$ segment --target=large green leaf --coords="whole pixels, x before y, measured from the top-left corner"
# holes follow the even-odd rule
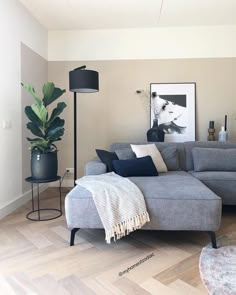
[[[32,122],[28,122],[27,125],[26,125],[29,130],[35,135],[39,137],[44,138],[44,135],[40,128],[37,126],[38,125]]]
[[[56,108],[53,109],[55,110],[53,110],[49,120],[49,124],[57,117],[62,113],[64,109],[67,105],[63,102],[59,102],[61,103],[58,103]]]
[[[47,120],[47,114],[48,112],[46,108],[43,104],[41,105],[36,104],[32,104],[31,107],[34,112],[42,122],[43,123],[45,124]]]
[[[42,101],[35,91],[34,87],[29,84],[25,83],[21,83],[22,86],[35,98],[36,102],[40,105],[42,104]]]
[[[53,94],[55,87],[54,83],[50,82],[48,82],[44,84],[43,89],[44,99],[42,100],[46,101],[49,101],[51,98]]]
[[[40,127],[42,127],[42,122],[32,109],[31,106],[26,106],[25,109],[25,113],[29,120],[33,122],[39,126]]]
[[[62,119],[58,117],[56,117],[50,124],[47,128],[47,130],[46,135],[51,134],[51,132],[55,129],[59,127],[63,127],[65,123],[65,120]]]
[[[63,137],[64,132],[64,128],[62,127],[58,127],[52,130],[48,133],[47,138],[51,141],[57,141],[62,135]]]
[[[43,102],[45,106],[47,106],[57,99],[64,93],[67,91],[65,90],[61,90],[63,89],[57,88],[55,87],[51,96],[50,97],[46,97],[46,95],[43,99]]]

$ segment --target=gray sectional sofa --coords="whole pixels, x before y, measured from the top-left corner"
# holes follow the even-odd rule
[[[151,177],[130,177],[129,179],[137,185],[143,193],[150,217],[150,222],[145,225],[142,229],[153,230],[182,230],[205,231],[209,233],[212,241],[212,246],[216,247],[215,231],[219,230],[221,219],[221,210],[222,204],[236,205],[236,170],[234,170],[236,163],[236,144],[231,143],[209,142],[186,142],[182,143],[156,143],[157,148],[163,153],[166,149],[172,147],[177,155],[174,161],[174,165],[170,166],[167,173],[160,173],[159,176]],[[101,221],[99,217],[90,192],[81,187],[77,190],[73,190],[66,196],[66,216],[68,228],[71,229],[71,245],[73,245],[76,231],[80,228],[103,228]],[[106,167],[100,160],[94,160],[87,163],[85,169],[85,175],[90,175],[106,173]],[[111,151],[115,151],[122,155],[122,149],[124,157],[132,157],[132,152],[130,147],[130,143],[116,143],[111,145]]]

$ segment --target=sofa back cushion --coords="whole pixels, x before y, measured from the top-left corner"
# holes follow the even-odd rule
[[[184,145],[183,143],[177,143],[157,142],[159,143],[155,143],[162,156],[169,171],[186,170],[185,160]],[[133,159],[133,153],[130,144],[140,145],[149,144],[151,143],[149,142],[135,142],[133,143],[113,143],[111,146],[110,150],[116,152],[116,155],[117,153],[119,159],[128,159],[129,154]],[[122,150],[124,150],[124,152],[122,155]]]
[[[194,171],[198,172],[203,171],[236,171],[236,149],[229,149],[207,148],[203,148],[195,147],[192,151],[194,167]]]
[[[192,152],[193,148],[197,147],[204,148],[210,148],[215,149],[213,148],[222,149],[232,149],[236,148],[236,144],[235,143],[225,142],[218,142],[214,141],[210,142],[204,141],[195,141],[197,142],[192,141],[190,142],[185,142],[184,145],[185,154],[186,166],[186,171],[189,171],[194,170],[194,166]]]
[[[119,159],[120,160],[135,159],[136,157],[135,153],[132,151],[131,147],[127,148],[126,148],[115,150],[115,152]]]
[[[169,147],[163,148],[160,152],[163,159],[167,167],[168,171],[176,171],[181,170],[180,165],[179,157],[177,147],[175,146],[171,146]]]

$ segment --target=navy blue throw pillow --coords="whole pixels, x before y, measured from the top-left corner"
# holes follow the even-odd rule
[[[110,172],[114,171],[112,161],[114,160],[118,160],[118,155],[117,157],[116,153],[107,151],[105,150],[96,149],[97,156],[98,156],[101,161],[105,164],[106,164],[107,168],[107,171]]]
[[[113,160],[113,164],[114,170],[117,174],[124,177],[143,176],[158,176],[158,172],[155,166],[151,157],[150,156],[147,156],[139,158],[124,160]]]

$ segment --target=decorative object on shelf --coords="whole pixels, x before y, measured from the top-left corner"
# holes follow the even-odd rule
[[[224,126],[222,126],[220,131],[219,134],[218,139],[220,142],[224,142],[228,140],[227,124],[227,115],[225,115],[225,119]]]
[[[227,115],[225,115],[225,123],[224,128],[226,132],[227,130]]]
[[[165,133],[162,128],[159,128],[158,123],[158,119],[153,119],[153,125],[147,132],[147,141],[150,142],[164,142],[165,137]]]
[[[77,93],[91,93],[98,92],[99,90],[99,75],[97,71],[90,70],[86,70],[86,66],[81,66],[69,72],[69,85],[70,91],[74,93],[74,185],[76,185],[75,182],[77,178],[77,100]]]
[[[151,114],[150,119],[151,126],[158,115],[159,128],[164,131],[165,135],[165,141],[169,142],[172,141],[182,142],[185,141],[195,141],[195,111],[196,89],[196,83],[192,82],[186,83],[150,83],[150,103],[151,107],[150,110]]]
[[[220,131],[219,134],[218,139],[220,142],[224,142],[227,141],[228,138],[227,133],[225,130],[225,128],[226,127],[222,126]]]
[[[25,107],[25,113],[30,121],[26,126],[37,138],[27,138],[31,145],[31,171],[32,179],[38,180],[53,179],[57,177],[58,164],[57,157],[57,146],[53,143],[60,140],[64,133],[64,128],[65,120],[61,119],[59,116],[67,105],[63,102],[59,102],[49,115],[48,106],[64,94],[66,90],[61,90],[60,88],[56,88],[54,84],[50,82],[44,84],[42,91],[44,97],[41,99],[30,84],[21,83],[24,88],[32,95],[36,102],[37,103]]]
[[[209,121],[209,127],[210,129],[214,129],[214,121]]]
[[[228,137],[227,124],[227,115],[225,115],[225,127],[226,137],[226,141],[230,140],[229,139]]]
[[[216,140],[215,135],[214,121],[210,121],[209,123],[208,134],[208,141],[214,141]]]

